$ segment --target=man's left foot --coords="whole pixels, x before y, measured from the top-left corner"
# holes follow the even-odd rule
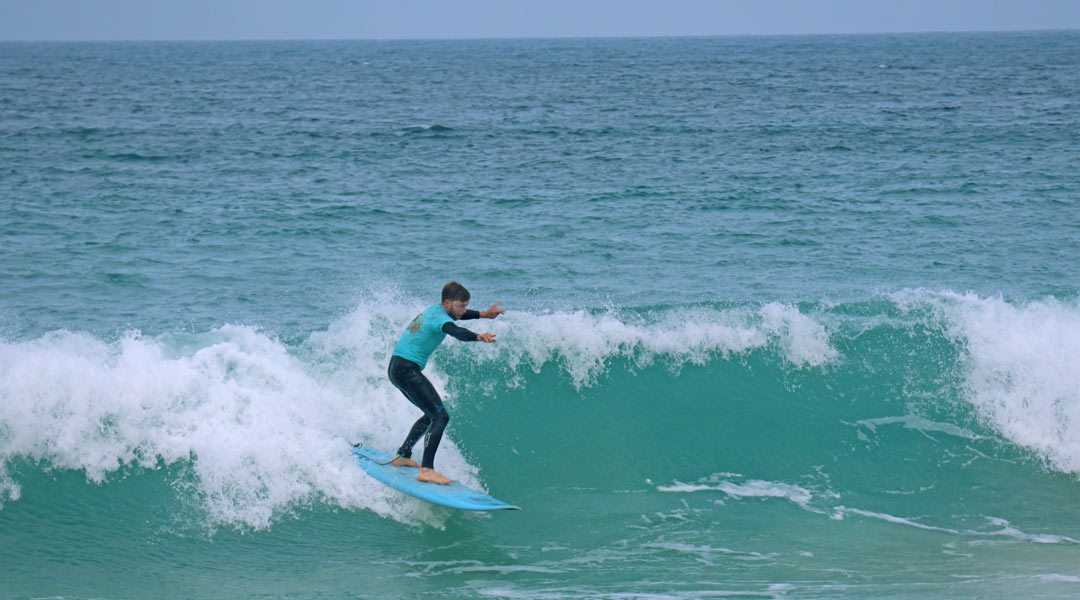
[[[411,467],[418,468],[422,466],[419,463],[412,459],[398,455],[391,462],[392,466],[407,467]]]
[[[420,472],[418,476],[418,481],[434,483],[444,485],[451,483],[451,479],[439,473],[433,469],[427,468],[421,468]]]

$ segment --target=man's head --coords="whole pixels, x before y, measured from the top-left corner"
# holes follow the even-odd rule
[[[464,314],[470,298],[470,293],[465,287],[455,281],[451,281],[445,285],[442,291],[442,305],[446,310],[448,315],[455,320],[460,319]]]

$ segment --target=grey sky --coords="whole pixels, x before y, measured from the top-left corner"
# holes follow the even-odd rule
[[[1080,29],[1080,0],[742,0],[544,0],[536,1],[494,0],[387,0],[383,2],[347,0],[0,0],[0,40],[327,39],[473,38],[650,36],[1018,30],[1039,29]]]

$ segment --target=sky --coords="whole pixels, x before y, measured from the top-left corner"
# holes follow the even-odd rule
[[[744,35],[1080,29],[1080,0],[763,0],[205,0],[0,0],[0,40],[206,40],[297,39],[423,39]]]

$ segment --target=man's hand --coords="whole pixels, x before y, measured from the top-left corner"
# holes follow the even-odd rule
[[[479,315],[482,318],[494,319],[501,314],[506,313],[504,309],[499,308],[499,304],[502,302],[497,302],[491,306],[488,310],[484,311],[480,311]]]
[[[484,333],[477,336],[477,340],[489,343],[496,343],[496,338],[495,334],[488,333]]]

